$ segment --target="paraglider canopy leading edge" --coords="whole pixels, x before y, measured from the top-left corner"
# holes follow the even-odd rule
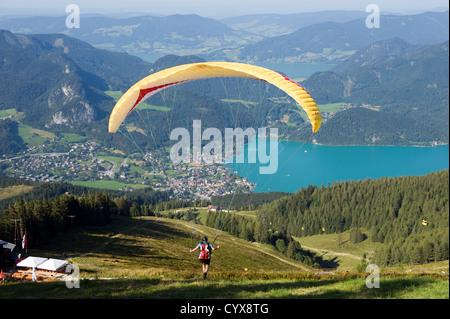
[[[110,133],[115,133],[121,124],[134,108],[146,99],[158,92],[171,86],[190,81],[202,79],[222,77],[236,77],[254,79],[267,82],[277,87],[282,90],[294,99],[306,112],[311,122],[313,134],[320,128],[322,118],[316,103],[306,90],[294,81],[279,73],[262,67],[242,63],[224,62],[203,62],[180,65],[154,73],[144,78],[132,86],[119,100],[116,104],[110,116],[108,129]]]

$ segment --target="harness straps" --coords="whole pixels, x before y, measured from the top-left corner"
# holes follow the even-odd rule
[[[210,248],[208,243],[201,243],[201,251],[200,249],[199,259],[210,259]]]

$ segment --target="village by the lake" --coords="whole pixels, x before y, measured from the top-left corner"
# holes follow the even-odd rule
[[[245,178],[241,178],[226,167],[219,164],[189,163],[182,165],[173,165],[164,150],[150,151],[143,153],[126,154],[119,150],[103,146],[95,141],[89,140],[68,143],[67,139],[63,137],[56,137],[43,144],[29,149],[12,157],[3,156],[0,160],[7,168],[3,171],[10,176],[34,181],[51,182],[69,182],[73,184],[96,188],[131,191],[151,186],[157,191],[168,191],[173,199],[180,199],[193,200],[197,199],[210,200],[212,196],[231,194],[235,192],[251,192],[255,185]]]

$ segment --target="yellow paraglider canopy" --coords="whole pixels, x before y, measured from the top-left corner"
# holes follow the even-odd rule
[[[306,112],[311,122],[313,134],[320,128],[322,118],[316,103],[306,90],[297,83],[283,75],[277,72],[261,67],[242,63],[222,62],[203,62],[180,65],[157,72],[144,78],[132,86],[119,100],[116,104],[110,116],[109,123],[109,133],[115,133],[123,121],[134,108],[150,96],[162,90],[174,85],[190,81],[209,78],[224,77],[236,77],[254,79],[264,81],[274,85],[285,92],[295,100]]]

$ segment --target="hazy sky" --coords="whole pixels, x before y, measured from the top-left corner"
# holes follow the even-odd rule
[[[448,8],[448,0],[327,0],[119,0],[13,0],[0,0],[0,15],[27,15],[34,14],[38,15],[53,14],[65,14],[65,9],[68,4],[78,4],[81,13],[102,13],[106,14],[126,12],[134,12],[165,15],[178,13],[183,14],[189,14],[193,13],[204,16],[213,17],[221,17],[242,15],[256,13],[295,13],[328,10],[353,10],[364,11],[367,4],[377,4],[382,12],[391,12],[407,14],[440,8]]]

